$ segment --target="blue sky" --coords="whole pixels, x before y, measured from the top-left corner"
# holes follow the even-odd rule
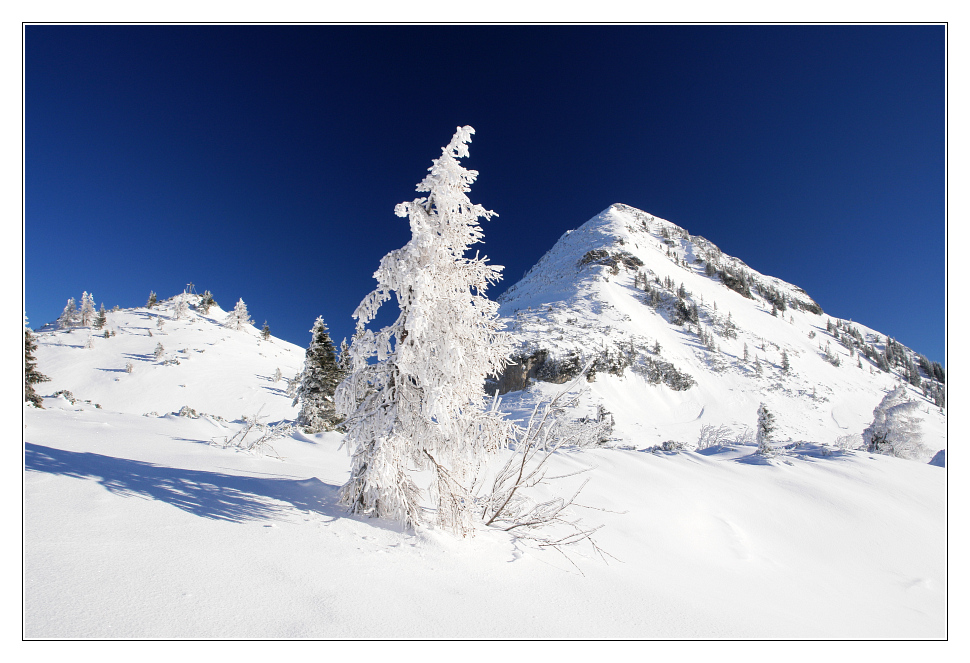
[[[935,361],[945,362],[946,122],[946,32],[942,26],[27,26],[25,30],[25,308],[34,328],[57,317],[67,299],[87,290],[108,307],[142,305],[152,289],[161,296],[177,295],[188,281],[210,290],[225,309],[243,297],[258,325],[267,319],[274,334],[305,347],[314,318],[323,314],[336,341],[353,333],[352,311],[374,284],[372,276],[383,254],[408,242],[408,222],[393,215],[394,204],[416,197],[414,187],[459,124],[477,129],[466,165],[481,172],[469,197],[500,215],[485,224],[484,254],[505,267],[506,279],[489,293],[494,297],[514,282],[565,233],[617,201],[638,207],[702,235],[759,271],[801,286],[832,316],[850,318],[892,336]]]

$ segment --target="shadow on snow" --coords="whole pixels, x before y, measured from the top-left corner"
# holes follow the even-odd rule
[[[295,509],[335,519],[346,516],[346,510],[338,505],[338,487],[327,484],[314,477],[307,479],[260,478],[206,471],[181,469],[98,454],[73,452],[27,443],[25,447],[25,470],[78,478],[95,480],[112,493],[123,496],[160,500],[197,516],[232,522],[275,520]]]

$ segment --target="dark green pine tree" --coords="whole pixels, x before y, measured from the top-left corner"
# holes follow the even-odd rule
[[[34,389],[32,385],[42,382],[48,381],[51,379],[37,371],[36,360],[34,353],[37,348],[36,342],[30,329],[25,327],[25,337],[24,344],[25,348],[24,371],[24,402],[33,404],[35,407],[43,408],[41,398]]]
[[[316,320],[311,332],[311,342],[307,350],[301,383],[297,390],[294,402],[303,402],[296,422],[307,434],[334,430],[344,420],[336,413],[334,394],[337,386],[344,377],[344,373],[338,365],[335,349],[322,316]]]
[[[196,308],[198,312],[204,315],[208,315],[209,310],[212,305],[217,305],[210,291],[205,290]]]
[[[96,318],[94,322],[94,329],[103,329],[107,321],[106,317],[106,313],[103,302]]]

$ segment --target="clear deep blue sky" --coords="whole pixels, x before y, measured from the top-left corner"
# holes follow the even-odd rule
[[[481,171],[469,197],[501,216],[485,223],[484,253],[506,268],[506,279],[489,293],[494,297],[514,282],[563,234],[618,201],[683,225],[759,271],[803,287],[829,314],[869,325],[935,360],[945,362],[946,31],[940,26],[30,26],[25,29],[25,308],[34,329],[57,317],[67,300],[87,290],[108,307],[144,305],[150,290],[171,297],[192,281],[228,309],[242,296],[257,324],[267,320],[274,334],[305,347],[314,318],[323,314],[336,341],[353,333],[352,311],[369,290],[381,256],[409,240],[408,222],[393,215],[394,204],[417,197],[414,188],[459,124],[477,129],[465,166]]]

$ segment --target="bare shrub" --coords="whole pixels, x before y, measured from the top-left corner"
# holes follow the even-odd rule
[[[696,447],[698,451],[717,446],[728,445],[732,440],[732,431],[729,427],[722,425],[718,426],[708,425],[703,425],[700,431]]]
[[[244,425],[234,435],[220,438],[213,438],[210,444],[226,449],[233,449],[255,454],[267,455],[277,458],[281,458],[270,443],[289,435],[293,428],[291,424],[283,421],[273,424],[266,424],[260,420],[260,411],[251,417],[244,417]]]

